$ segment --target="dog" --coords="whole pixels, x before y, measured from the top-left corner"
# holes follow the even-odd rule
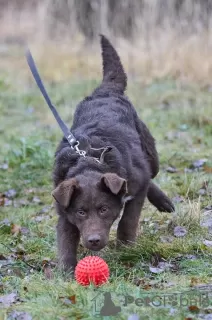
[[[147,127],[139,118],[135,109],[125,93],[127,85],[127,77],[118,54],[108,39],[104,35],[100,35],[103,65],[103,78],[101,84],[88,96],[77,105],[75,112],[71,131],[79,143],[79,148],[87,154],[81,155],[71,148],[65,137],[60,142],[55,153],[53,173],[54,190],[52,192],[58,216],[57,231],[57,237],[59,266],[66,271],[74,272],[77,262],[77,250],[81,236],[84,247],[93,251],[99,251],[108,244],[110,229],[115,220],[122,215],[117,228],[117,244],[132,244],[136,242],[138,225],[144,202],[146,198],[160,211],[173,212],[174,206],[170,200],[152,181],[159,172],[159,161],[154,139]]]

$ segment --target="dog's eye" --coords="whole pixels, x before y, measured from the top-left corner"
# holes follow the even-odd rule
[[[85,216],[86,214],[84,210],[80,209],[77,211],[77,214],[80,216]]]
[[[109,209],[105,206],[102,206],[100,209],[100,214],[105,214],[108,210]]]

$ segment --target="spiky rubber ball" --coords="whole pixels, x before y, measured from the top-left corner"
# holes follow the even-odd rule
[[[102,285],[102,284],[106,283],[109,277],[109,268],[106,262],[101,258],[97,256],[88,256],[79,261],[75,269],[75,278],[78,283],[83,286],[87,286],[91,284],[98,286]]]

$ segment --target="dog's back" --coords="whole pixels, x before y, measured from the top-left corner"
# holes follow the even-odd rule
[[[124,95],[127,85],[127,77],[119,57],[117,53],[108,40],[103,36],[101,36],[102,55],[103,63],[103,80],[99,87],[96,88],[91,95],[87,97],[77,106],[74,118],[73,125],[71,129],[74,134],[79,140],[83,138],[94,148],[99,148],[108,145],[113,145],[113,151],[105,157],[105,161],[120,163],[120,165],[125,172],[125,178],[135,179],[141,181],[140,176],[143,171],[152,175],[152,171],[151,164],[148,158],[148,150],[152,145],[155,161],[154,167],[157,167],[157,153],[154,144],[154,140],[148,131],[146,136],[142,147],[138,127],[140,121],[134,108],[127,97]],[[147,140],[148,145],[145,151],[145,139]],[[116,167],[116,171],[120,168]]]

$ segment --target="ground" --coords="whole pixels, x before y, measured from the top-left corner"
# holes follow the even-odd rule
[[[114,237],[112,229],[110,245],[101,254],[110,267],[110,278],[107,284],[98,289],[91,286],[85,289],[57,270],[56,241],[55,229],[57,217],[53,207],[52,188],[52,169],[55,149],[62,136],[60,131],[32,78],[21,52],[15,51],[10,57],[2,56],[0,66],[0,112],[1,116],[0,137],[1,150],[0,155],[0,319],[61,319],[94,319],[100,311],[104,297],[103,292],[110,292],[115,304],[121,307],[121,312],[116,316],[108,316],[107,319],[127,319],[129,315],[136,313],[143,319],[212,319],[212,269],[211,265],[212,251],[212,200],[212,96],[210,87],[205,88],[167,78],[153,81],[146,85],[137,78],[130,77],[127,93],[134,104],[139,115],[148,126],[156,140],[160,159],[160,172],[154,180],[174,202],[176,207],[175,214],[159,213],[147,200],[142,213],[137,244],[132,248],[124,248],[116,252]],[[79,76],[73,73],[67,74],[64,81],[51,81],[47,66],[40,64],[39,68],[41,75],[45,73],[47,90],[65,122],[71,125],[75,105],[99,83],[100,77],[93,75],[83,75],[83,64]],[[91,253],[80,247],[79,259]]]

